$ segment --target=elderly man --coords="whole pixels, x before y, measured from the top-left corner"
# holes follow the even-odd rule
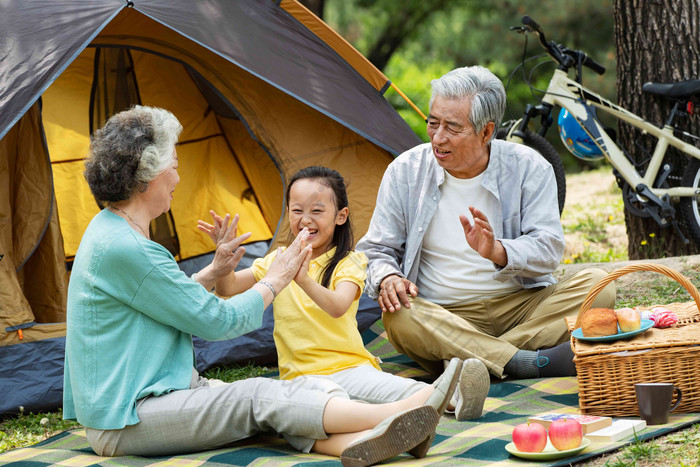
[[[572,375],[576,374],[564,316],[575,315],[588,291],[606,274],[600,269],[587,269],[559,283],[552,276],[564,252],[564,237],[559,217],[556,183],[551,165],[536,152],[526,146],[492,139],[505,111],[506,95],[501,81],[486,68],[477,66],[458,68],[431,82],[432,94],[426,130],[431,140],[403,153],[389,165],[383,177],[370,227],[355,249],[366,253],[369,263],[366,291],[380,304],[389,340],[399,352],[405,353],[431,372],[440,373],[444,362],[452,357],[481,359],[493,376],[523,378]],[[593,307],[612,307],[616,291],[611,284],[598,295]]]

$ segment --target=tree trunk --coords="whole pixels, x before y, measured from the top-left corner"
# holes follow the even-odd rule
[[[424,0],[416,2],[405,3],[396,15],[392,16],[387,24],[385,24],[381,33],[367,55],[368,60],[376,67],[380,70],[384,70],[390,59],[407,38],[414,37],[420,25],[428,21],[429,18],[434,12],[447,9],[450,5],[447,0],[433,0],[430,2]]]
[[[318,17],[323,20],[323,16],[325,5],[325,0],[299,0],[302,5],[303,5]]]
[[[615,0],[613,8],[617,57],[617,90],[619,105],[653,123],[662,125],[670,114],[673,103],[659,96],[653,96],[642,92],[642,85],[647,82],[667,83],[700,78],[700,2],[696,0]],[[696,254],[700,251],[692,241],[685,246],[672,227],[661,229],[652,218],[638,218],[625,209],[625,217],[629,242],[629,259],[639,259]],[[656,139],[645,135],[626,124],[621,124],[618,130],[618,139],[636,163],[644,163],[652,153]],[[674,168],[668,181],[672,186],[677,183],[689,158],[670,149],[664,162],[670,162]],[[700,135],[700,120],[697,116],[692,119],[678,120],[684,130],[695,135]],[[676,203],[677,220],[681,221]],[[681,224],[681,229],[689,239],[685,229]]]

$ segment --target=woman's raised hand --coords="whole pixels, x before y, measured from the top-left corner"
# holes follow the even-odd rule
[[[276,257],[270,266],[266,275],[265,280],[271,283],[278,293],[294,279],[311,253],[311,245],[306,245],[309,234],[308,229],[304,228],[297,236],[293,243],[283,251],[278,249]]]
[[[212,271],[216,277],[222,277],[232,272],[239,263],[245,252],[245,248],[241,246],[252,234],[249,232],[236,237],[239,218],[237,213],[229,224],[230,214],[227,214],[223,219],[213,211],[209,211],[214,219],[214,226],[200,220],[198,223],[198,228],[208,234],[217,246],[212,264]]]

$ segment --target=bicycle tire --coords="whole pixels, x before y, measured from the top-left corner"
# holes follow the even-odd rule
[[[555,178],[557,185],[557,193],[559,213],[561,215],[564,207],[566,196],[566,182],[564,166],[558,153],[554,147],[543,137],[536,133],[526,130],[523,144],[535,150],[546,160],[551,164],[554,170]],[[497,131],[496,138],[504,140],[508,133],[508,128],[501,128]]]
[[[698,246],[700,246],[700,199],[693,197],[682,197],[680,200],[680,212],[683,222],[692,241]],[[692,158],[690,162],[686,165],[682,179],[682,186],[695,188],[696,190],[700,189],[700,160]]]

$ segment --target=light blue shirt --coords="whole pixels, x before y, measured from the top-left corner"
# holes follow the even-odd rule
[[[139,422],[136,410],[136,400],[150,395],[157,396],[171,391],[189,388],[194,362],[192,334],[208,340],[222,340],[236,337],[261,326],[264,306],[261,293],[251,290],[227,300],[220,299],[181,272],[172,256],[165,248],[135,232],[125,220],[109,211],[103,209],[90,223],[82,239],[73,265],[68,291],[63,413],[65,419],[75,419],[84,426],[96,429],[119,429]]]
[[[496,239],[502,242],[509,260],[503,268],[497,267],[493,279],[503,281],[511,278],[524,288],[547,286],[557,282],[551,274],[557,268],[563,255],[565,242],[559,215],[556,183],[553,169],[545,159],[527,146],[494,139],[491,143],[489,163],[481,183],[498,201],[502,223],[492,224]],[[435,160],[430,143],[425,143],[403,153],[388,166],[381,183],[374,212],[367,232],[357,245],[356,250],[365,253],[369,261],[365,292],[376,300],[380,282],[388,275],[397,274],[416,283],[424,234],[436,211],[440,200],[440,186],[445,180],[444,171]],[[468,211],[468,201],[465,200],[464,211]]]

